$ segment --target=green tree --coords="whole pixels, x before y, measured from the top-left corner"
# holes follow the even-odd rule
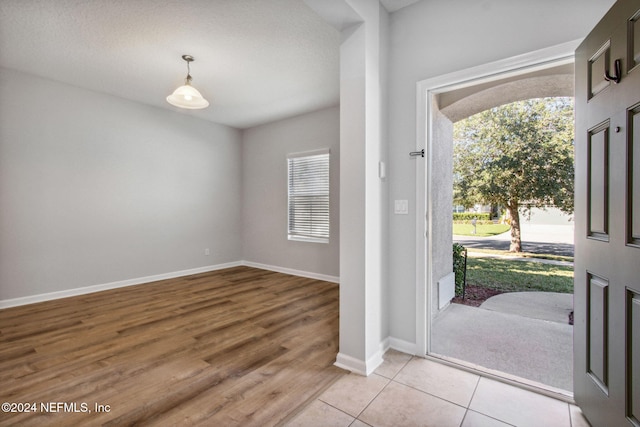
[[[456,204],[470,206],[476,203],[489,204],[500,204],[506,207],[511,219],[511,239],[510,252],[521,252],[520,208],[542,207],[552,205],[569,214],[573,213],[574,157],[573,136],[573,98],[539,98],[512,103],[484,111],[454,124],[454,200]]]

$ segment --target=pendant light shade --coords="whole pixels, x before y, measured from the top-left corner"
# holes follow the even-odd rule
[[[179,87],[170,95],[166,99],[168,103],[177,107],[187,109],[202,109],[208,107],[209,103],[201,94],[198,90],[191,85],[192,78],[190,74],[190,62],[194,61],[193,57],[189,55],[183,55],[182,57],[187,63],[187,68],[188,72],[185,81],[185,85]]]
[[[209,102],[203,98],[199,91],[188,83],[179,87],[170,95],[166,99],[169,103],[177,107],[188,109],[201,109],[209,106]]]

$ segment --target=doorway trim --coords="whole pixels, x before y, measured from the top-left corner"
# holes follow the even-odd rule
[[[429,233],[432,227],[432,176],[433,116],[434,107],[432,103],[435,96],[441,93],[528,73],[555,66],[573,63],[575,50],[583,39],[579,39],[528,53],[492,62],[420,81],[416,84],[416,152],[425,149],[425,161],[417,163],[416,178],[416,324],[416,355],[426,357],[431,351],[431,319],[433,278],[431,277],[434,248]]]

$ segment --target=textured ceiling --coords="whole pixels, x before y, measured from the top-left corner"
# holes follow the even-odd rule
[[[0,66],[10,68],[78,86],[236,127],[243,128],[337,104],[339,99],[339,33],[320,18],[301,0],[0,0]],[[181,54],[191,54],[196,58],[191,68],[194,86],[212,103],[208,109],[195,111],[179,110],[166,103],[165,97],[184,81],[186,66]],[[394,4],[407,0],[387,0]]]

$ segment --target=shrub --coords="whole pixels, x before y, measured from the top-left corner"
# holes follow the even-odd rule
[[[462,213],[453,213],[453,221],[470,221],[475,218],[478,221],[491,221],[490,213],[479,213],[466,212]]]
[[[463,292],[463,288],[465,279],[466,261],[466,248],[462,245],[458,243],[453,243],[453,270],[455,274],[455,292],[456,296],[462,296]]]

